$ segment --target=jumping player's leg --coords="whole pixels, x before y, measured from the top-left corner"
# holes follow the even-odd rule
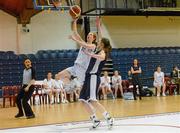
[[[112,119],[110,115],[104,107],[105,106],[101,106],[103,105],[101,104],[97,101],[92,101],[90,102],[92,106],[93,106],[95,110],[97,110],[102,114],[104,118],[107,122],[108,126],[111,127],[113,126],[113,120],[114,122],[113,117]]]
[[[70,79],[71,77],[71,73],[66,69],[62,70],[62,71],[58,73],[58,75],[60,78],[61,79],[66,79],[64,78]]]
[[[82,103],[82,104],[84,108],[85,108],[89,115],[91,120],[93,123],[93,124],[92,128],[96,128],[100,123],[100,119],[99,121],[96,115],[96,111],[93,106],[92,106],[90,102],[84,100],[80,102]]]

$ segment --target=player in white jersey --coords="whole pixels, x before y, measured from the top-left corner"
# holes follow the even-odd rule
[[[107,95],[109,91],[114,99],[113,91],[112,91],[110,83],[111,83],[111,79],[108,75],[108,72],[106,71],[104,71],[104,76],[101,77],[101,81],[100,88],[102,91],[103,95],[103,99],[107,99]]]
[[[78,78],[80,83],[81,83],[82,86],[85,78],[85,73],[88,67],[89,61],[90,63],[90,57],[84,53],[87,52],[91,52],[95,50],[96,39],[97,37],[95,33],[90,32],[87,36],[87,42],[83,42],[84,44],[80,48],[77,58],[74,64],[74,66],[68,68],[58,73],[60,75],[61,79],[68,78],[66,79],[70,79],[72,75],[73,76]],[[77,20],[76,18],[73,22],[73,34],[76,36],[77,40],[82,42],[83,40],[82,39],[78,33],[77,30]],[[85,45],[86,45],[86,47],[82,47]]]
[[[165,96],[166,96],[165,92],[166,88],[164,78],[164,74],[161,70],[161,67],[159,66],[158,65],[157,70],[158,71],[154,72],[154,83],[153,84],[155,88],[156,86],[157,90],[157,96],[160,96],[161,91],[161,87],[163,91],[162,95]]]
[[[58,103],[60,103],[59,94],[61,98],[61,102],[63,103],[67,103],[68,101],[67,100],[66,93],[63,86],[63,81],[61,80],[60,79],[57,73],[55,76],[54,84],[54,88],[56,96],[56,103],[60,104]]]
[[[114,75],[112,77],[112,88],[116,89],[115,90],[115,98],[117,98],[117,93],[119,89],[121,93],[122,98],[123,97],[123,93],[122,82],[122,77],[120,76],[118,71],[116,71],[118,70],[114,71]]]

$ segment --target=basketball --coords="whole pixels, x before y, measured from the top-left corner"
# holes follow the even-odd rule
[[[70,16],[74,19],[78,18],[81,14],[81,8],[77,5],[73,6],[72,6],[69,11]]]

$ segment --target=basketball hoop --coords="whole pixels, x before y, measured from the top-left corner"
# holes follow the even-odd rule
[[[44,2],[45,3],[38,1],[40,0],[33,0],[34,9],[39,10],[45,10],[58,11],[62,11],[62,12],[66,11],[70,9],[70,6],[64,2],[66,1],[64,0],[43,0]]]

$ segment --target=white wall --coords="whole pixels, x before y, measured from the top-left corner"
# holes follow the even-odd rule
[[[15,17],[11,16],[10,15],[6,13],[1,10],[0,11],[0,51],[15,51],[16,53],[17,49],[17,38],[16,34],[17,30],[17,21]]]
[[[36,52],[37,50],[48,49],[73,49],[77,48],[76,44],[67,37],[71,34],[72,34],[71,27],[71,19],[68,13],[53,12],[49,13],[46,11],[45,11],[38,14],[31,19],[31,27],[30,31],[32,42],[32,48],[33,52]]]
[[[132,17],[126,16],[115,16],[111,17],[103,17],[103,21],[104,25],[108,32],[110,36],[109,37],[113,40],[114,44],[114,47],[120,48],[129,47],[154,47],[175,46],[180,46],[180,17],[152,17],[136,16]]]
[[[35,53],[39,50],[48,49],[46,50],[61,49],[74,49],[78,46],[72,41],[67,38],[72,33],[71,28],[71,19],[68,13],[53,12],[49,13],[46,11],[40,13],[31,18],[31,23],[26,27],[29,27],[30,31],[29,33],[22,32],[22,25],[18,25],[15,17],[11,16],[4,12],[0,10],[0,51],[7,51],[11,50],[16,52],[25,53]],[[111,39],[111,41],[114,47],[148,47],[152,46],[156,47],[171,46],[180,46],[180,17],[131,17],[125,16],[123,17],[103,17],[103,35]]]
[[[26,26],[29,28],[30,32],[23,32],[23,28],[21,24],[17,24],[16,18],[10,16],[4,13],[4,12],[0,13],[0,19],[5,20],[0,22],[0,46],[1,50],[12,50],[16,52],[28,54],[29,53],[35,53],[39,50],[46,50],[67,49],[77,49],[77,45],[71,40],[67,37],[72,33],[71,28],[71,21],[72,21],[67,12],[66,13],[54,12],[48,13],[48,11],[44,11],[36,15],[31,19],[31,23]]]

